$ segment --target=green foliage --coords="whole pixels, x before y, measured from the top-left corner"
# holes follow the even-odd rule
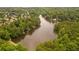
[[[79,50],[79,42],[78,44],[79,40],[79,26],[78,28],[79,24],[79,8],[0,8],[0,12],[3,12],[1,13],[0,14],[0,39],[5,40],[14,39],[21,36],[22,35],[26,34],[24,33],[28,34],[26,33],[30,32],[39,26],[40,22],[38,17],[39,15],[43,15],[43,17],[47,18],[45,19],[51,22],[53,22],[53,19],[56,19],[59,23],[58,22],[55,26],[55,30],[54,30],[57,35],[58,33],[58,35],[57,39],[53,41],[49,41],[39,45],[40,46],[37,46],[36,50],[50,50],[48,51],[54,50],[58,50],[56,51],[61,50]],[[6,41],[4,45],[4,43],[2,40],[1,43],[3,42],[0,47],[1,47],[0,49],[3,50],[24,50],[26,49],[21,49],[21,46],[20,45],[16,46],[12,45],[13,44],[8,44]],[[14,17],[12,16],[16,16],[15,18],[18,20],[13,19],[13,22],[10,23],[11,17]],[[10,20],[5,20],[5,18],[7,18]],[[6,15],[8,16],[5,16]]]
[[[13,51],[20,50],[21,51],[26,50],[28,49],[24,48],[20,45],[15,46],[12,44],[6,41],[13,39],[14,39],[18,40],[16,38],[26,34],[32,31],[40,25],[40,22],[38,16],[37,18],[37,14],[35,10],[33,12],[31,9],[25,8],[0,8],[0,13],[1,11],[0,16],[0,39],[3,40],[7,40],[4,42],[5,41],[1,41],[2,44],[0,46],[0,50],[7,51]]]
[[[53,50],[51,51],[79,51],[79,22],[72,22],[68,21],[64,21],[62,22],[61,22],[57,24],[56,23],[55,31],[58,35],[58,38],[52,41],[50,41],[44,43],[37,46],[36,50],[43,50],[47,51],[45,50],[49,51]],[[51,42],[51,44],[49,43]]]
[[[0,51],[26,51],[27,49],[22,47],[21,45],[14,45],[8,41],[3,41],[5,40],[0,39]]]
[[[16,8],[12,9],[14,8],[11,9],[10,7],[9,9],[7,8],[4,9],[3,7],[1,10],[2,12],[4,10],[3,16],[4,15],[6,14],[8,19],[9,18],[14,17],[12,16],[15,15],[17,19],[17,20],[12,19],[15,20],[9,24],[6,24],[5,22],[7,21],[3,22],[5,23],[3,26],[0,26],[0,38],[5,40],[14,39],[22,35],[24,35],[24,34],[29,32],[33,30],[39,26],[40,22],[37,16],[37,12],[36,14],[35,11],[30,10],[32,9],[26,9],[24,10]],[[7,12],[9,13],[7,14],[6,12]],[[4,16],[3,19],[5,18]],[[28,14],[29,12],[29,16]],[[25,17],[26,15],[26,19]],[[14,10],[15,9],[17,10]],[[34,12],[34,13],[33,14],[33,12]],[[36,15],[36,16],[35,17],[35,15]],[[9,20],[10,20],[11,19],[9,19]],[[9,22],[9,21],[8,20],[8,22]]]
[[[2,39],[9,40],[10,38],[10,34],[7,30],[1,29],[0,32],[0,38]]]
[[[43,43],[37,46],[36,49],[38,51],[42,50],[40,51],[46,51],[47,50],[51,51],[53,47],[52,45],[53,45],[52,41],[48,41],[48,42]]]
[[[16,47],[16,50],[21,51],[27,51],[29,49],[22,47],[19,43]]]

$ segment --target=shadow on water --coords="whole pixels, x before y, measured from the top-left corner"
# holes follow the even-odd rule
[[[29,48],[27,49],[31,51],[35,50],[35,49],[37,45],[46,41],[55,39],[57,37],[55,33],[54,32],[54,25],[56,24],[48,22],[45,18],[42,17],[42,15],[39,16],[41,22],[40,25],[40,27],[39,27],[35,30],[30,33],[32,34],[28,34],[24,35],[23,36],[13,40],[16,42],[17,44],[17,42],[21,44],[23,46],[27,48]]]

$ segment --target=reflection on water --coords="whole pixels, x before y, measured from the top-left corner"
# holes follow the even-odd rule
[[[19,43],[25,47],[26,47],[30,50],[34,50],[36,46],[40,43],[44,42],[48,40],[52,40],[52,39],[56,38],[56,34],[53,32],[54,28],[54,25],[56,25],[47,21],[40,15],[39,17],[41,22],[40,25],[40,27],[34,31],[31,35],[27,35],[23,38],[25,39],[22,39]]]

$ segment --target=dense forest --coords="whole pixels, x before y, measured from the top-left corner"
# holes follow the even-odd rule
[[[46,42],[39,45],[36,50],[49,50],[49,51],[53,50],[58,51],[63,51],[61,50],[66,51],[71,51],[75,50],[75,51],[79,50],[79,41],[78,43],[79,39],[79,22],[72,22],[68,21],[64,21],[62,22],[61,22],[57,24],[56,23],[55,31],[58,35],[57,39],[54,39],[56,40]]]
[[[36,50],[39,51],[39,50],[44,51],[78,51],[79,49],[79,42],[78,44],[79,38],[79,11],[78,13],[79,9],[77,8],[57,8],[53,11],[48,12],[48,14],[52,17],[50,18],[55,17],[58,21],[58,23],[56,23],[54,31],[57,35],[57,39],[53,40],[43,43],[41,43],[41,44],[37,46]],[[55,13],[52,13],[53,12]]]
[[[20,8],[2,8],[0,9],[0,40],[2,43],[0,43],[0,48],[1,50],[5,50],[6,51],[6,50],[25,50],[25,48],[22,47],[21,45],[18,44],[16,44],[15,43],[13,44],[12,42],[9,41],[12,41],[12,39],[14,39],[20,36],[27,34],[31,31],[33,30],[39,26],[40,21],[39,21],[37,16],[35,16],[36,14],[35,14],[31,12],[29,13],[30,9],[29,9],[29,12],[28,9],[25,10],[25,9],[20,9]],[[8,42],[10,42],[9,44]],[[5,40],[5,41],[4,40]],[[27,50],[27,49],[26,50]]]
[[[79,50],[79,26],[78,28],[79,24],[79,8],[72,8],[74,7],[67,8],[61,7],[63,8],[55,7],[57,8],[53,7],[48,8],[42,7],[43,8],[39,7],[39,8],[37,7],[33,8],[29,7],[31,8],[0,8],[0,50],[3,51],[25,51],[29,49],[27,48],[25,48],[19,44],[13,42],[12,40],[24,35],[28,34],[37,28],[40,27],[40,21],[38,17],[40,15],[42,15],[46,20],[50,22],[55,23],[55,25],[54,31],[57,35],[57,38],[53,40],[47,41],[43,43],[41,43],[36,47],[36,51],[74,51],[72,50],[76,51]],[[54,22],[53,18],[54,19],[56,19],[56,22]]]

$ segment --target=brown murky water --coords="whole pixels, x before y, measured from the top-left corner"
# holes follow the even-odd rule
[[[23,38],[25,39],[23,39],[19,42],[22,46],[26,47],[30,50],[35,50],[36,46],[39,44],[48,40],[52,40],[56,38],[56,34],[53,32],[54,28],[54,25],[56,25],[47,21],[40,15],[39,17],[41,22],[40,25],[40,27],[34,31],[31,35],[27,35]]]

